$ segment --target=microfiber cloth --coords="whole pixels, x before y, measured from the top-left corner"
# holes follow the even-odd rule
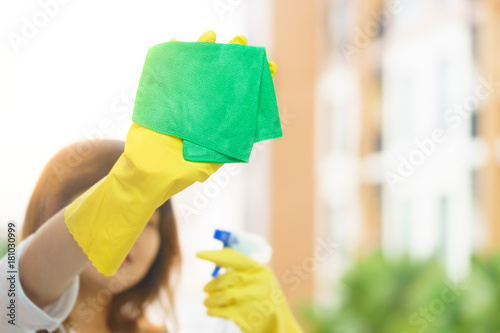
[[[260,141],[282,137],[282,132],[272,77],[268,64],[265,48],[238,44],[225,44],[202,42],[184,42],[173,41],[153,46],[148,50],[137,92],[132,120],[138,124],[160,133],[183,138],[183,156],[185,160],[199,162],[226,163],[237,163],[248,162],[253,144]]]

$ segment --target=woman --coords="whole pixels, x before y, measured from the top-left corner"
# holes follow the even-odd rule
[[[28,207],[22,241],[18,248],[19,272],[16,282],[18,315],[16,325],[9,324],[4,315],[0,331],[19,332],[30,332],[44,329],[48,331],[101,332],[127,332],[136,333],[166,331],[163,327],[154,327],[146,321],[145,310],[154,302],[160,303],[168,315],[174,318],[171,277],[180,260],[176,229],[169,198],[198,181],[203,182],[221,167],[223,163],[195,162],[184,159],[184,141],[179,137],[161,133],[133,121],[125,142],[102,140],[77,143],[58,153],[45,168]],[[276,278],[269,268],[230,248],[220,250],[199,252],[197,256],[227,269],[227,272],[210,281],[205,287],[208,296],[204,303],[208,309],[207,314],[233,320],[244,332],[267,333],[287,333],[302,332],[292,315]],[[215,43],[215,33],[208,30],[197,42]],[[161,112],[159,121],[169,113],[168,105],[159,101]],[[144,81],[146,86],[157,87],[158,83],[154,75]],[[246,38],[237,35],[229,44],[246,44]],[[7,262],[5,257],[0,260],[0,270],[7,272]],[[0,278],[0,288],[9,289],[8,281]],[[165,96],[160,88],[160,95],[147,100],[152,103]],[[9,301],[3,293],[0,306],[7,306]],[[203,133],[203,129],[196,128],[195,134]],[[198,44],[202,50],[210,44]],[[147,108],[145,117],[153,117]],[[153,121],[150,126],[155,127],[157,122]]]
[[[165,327],[155,328],[145,320],[145,310],[147,306],[154,303],[159,304],[164,312],[164,316],[176,324],[173,302],[173,280],[180,267],[180,252],[176,224],[170,199],[156,211],[115,276],[109,277],[103,275],[89,262],[83,271],[75,279],[72,290],[79,289],[72,309],[65,309],[54,314],[55,317],[70,310],[57,332],[73,331],[78,332],[166,332]],[[21,237],[23,243],[54,215],[108,173],[124,149],[124,142],[111,140],[77,142],[59,151],[44,168],[29,202]],[[40,253],[33,259],[50,266],[51,257],[44,253]],[[43,240],[50,243],[58,240],[54,238]],[[16,318],[21,322],[28,318]],[[36,279],[43,280],[41,274]],[[18,302],[21,295],[18,289]],[[71,288],[64,293],[71,293]],[[86,150],[91,152],[82,153]]]
[[[146,317],[148,306],[157,305],[163,312],[160,316],[170,321],[176,331],[178,326],[174,309],[174,288],[181,260],[176,224],[169,199],[156,210],[115,275],[106,276],[98,271],[80,250],[64,224],[63,213],[66,207],[91,186],[107,175],[124,150],[124,143],[116,140],[93,140],[73,144],[59,151],[48,163],[39,178],[29,203],[17,252],[19,258],[19,274],[16,283],[16,304],[17,308],[16,325],[8,324],[5,317],[0,326],[0,332],[55,332],[59,333],[102,332],[150,333],[155,332],[168,332],[166,327],[152,325]],[[268,268],[231,249],[200,252],[197,257],[214,261],[218,265],[233,269],[206,284],[205,290],[210,295],[205,301],[209,314],[234,320],[246,332],[301,332],[289,310],[278,283],[273,274]],[[40,296],[40,291],[51,289],[50,283],[66,273],[68,265],[83,255],[87,263],[68,285],[62,286],[61,291],[55,299],[49,300]],[[7,272],[7,261],[5,257],[0,260],[0,271]],[[8,305],[7,293],[2,293],[0,300],[4,306]],[[1,280],[1,290],[8,290],[7,280]],[[269,311],[269,304],[271,299],[277,300]],[[63,261],[67,264],[63,267],[55,265]]]

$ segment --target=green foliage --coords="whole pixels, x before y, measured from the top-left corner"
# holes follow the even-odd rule
[[[434,333],[493,333],[500,332],[500,255],[486,259],[473,258],[469,277],[459,284],[452,283],[437,259],[433,258],[425,261],[413,261],[407,258],[396,260],[390,260],[377,253],[366,259],[359,261],[342,279],[341,303],[338,309],[332,309],[309,306],[302,311],[316,333],[413,333],[417,332]]]
[[[7,240],[5,239],[0,239],[0,258],[2,258],[7,252]]]

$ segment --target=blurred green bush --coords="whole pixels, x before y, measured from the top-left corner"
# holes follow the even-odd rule
[[[360,261],[343,277],[340,299],[340,305],[337,309],[316,307],[310,305],[303,308],[302,313],[313,328],[313,332],[322,333],[412,333],[416,332],[437,333],[500,333],[500,255],[487,258],[473,258],[470,275],[463,281],[457,284],[452,283],[437,259],[433,258],[426,261],[413,261],[407,258],[392,260],[383,257],[379,252]]]

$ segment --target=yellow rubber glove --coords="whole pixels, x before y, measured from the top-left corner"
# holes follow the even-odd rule
[[[268,267],[229,247],[225,247],[221,250],[211,251],[205,251],[197,253],[197,257],[214,262],[218,266],[225,267],[227,272],[210,281],[203,290],[209,294],[204,303],[208,309],[207,314],[233,320],[245,333],[290,333],[303,332],[293,316],[274,273]]]
[[[202,35],[198,41],[199,42],[211,42],[215,43],[216,39],[216,34],[213,30],[209,30]],[[233,44],[248,45],[247,39],[244,35],[239,35],[235,37],[229,42],[229,44]],[[277,66],[275,62],[271,61],[268,62],[272,77],[274,77],[276,73],[277,69]],[[172,39],[169,41],[177,41],[176,39]]]
[[[73,237],[97,269],[106,276],[114,275],[129,252],[156,209],[168,199],[197,181],[203,182],[223,164],[192,162],[184,160],[182,151],[183,147],[182,139],[158,133],[140,125],[133,123],[128,132],[124,152],[119,158],[108,175],[103,178],[66,207],[64,215],[66,224]],[[197,41],[202,42],[215,42],[215,32],[209,30]],[[245,37],[237,36],[231,42],[240,44]]]

